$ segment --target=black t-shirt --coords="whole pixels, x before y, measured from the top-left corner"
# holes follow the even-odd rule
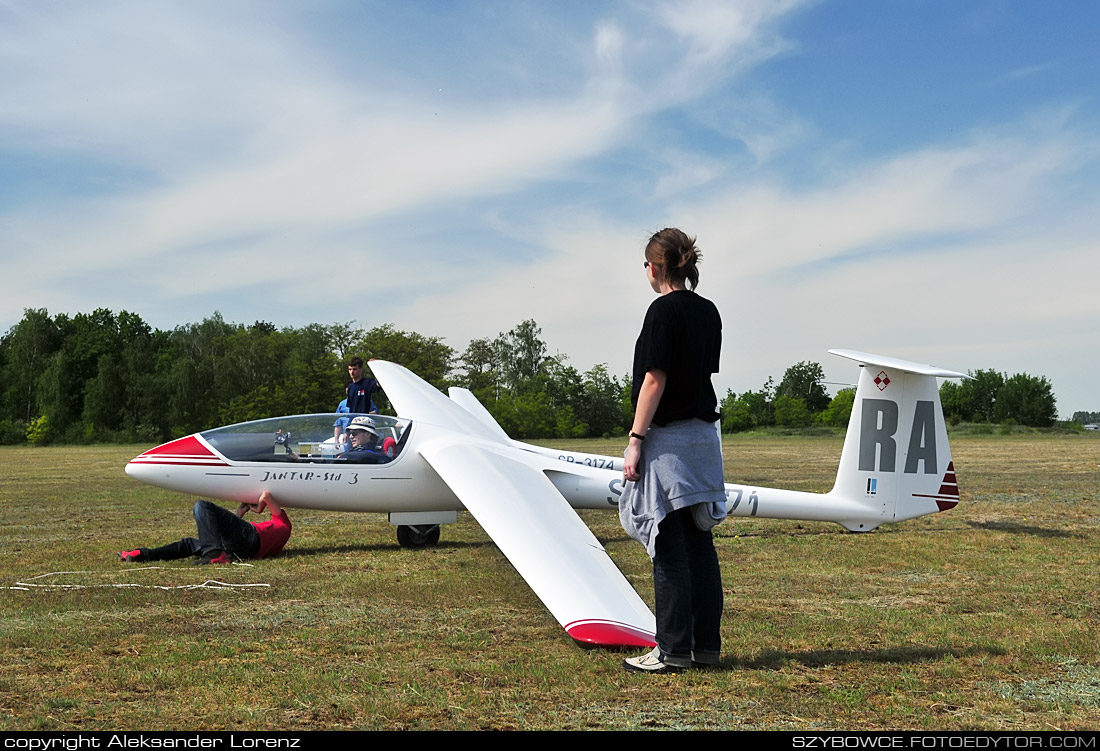
[[[718,372],[721,346],[721,319],[716,305],[691,291],[676,290],[657,298],[649,307],[635,349],[633,369],[632,402],[635,408],[645,374],[651,369],[663,370],[667,375],[666,386],[653,421],[659,427],[678,420],[697,418],[709,422],[718,421],[717,402],[710,375]]]

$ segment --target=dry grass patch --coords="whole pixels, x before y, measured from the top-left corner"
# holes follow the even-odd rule
[[[854,536],[831,524],[735,518],[718,528],[717,543],[725,583],[724,653],[721,669],[653,679],[620,671],[621,652],[579,649],[569,640],[475,522],[463,514],[434,550],[402,551],[381,516],[291,511],[296,531],[284,555],[247,566],[194,569],[184,562],[125,568],[116,561],[118,549],[188,534],[193,498],[141,486],[121,473],[125,462],[143,447],[0,449],[0,587],[0,725],[0,729],[224,728],[509,729],[825,729],[1086,729],[1100,726],[1100,616],[1097,611],[1100,441],[1096,436],[966,436],[952,440],[963,500],[955,510]],[[730,481],[817,491],[831,488],[841,445],[840,438],[737,436],[724,445]],[[581,513],[644,599],[652,601],[652,571],[643,551],[623,534],[613,513]],[[621,452],[621,443],[594,441],[570,447],[609,454]],[[214,578],[231,585],[267,584],[263,587],[181,589]],[[14,589],[18,582],[53,585]]]

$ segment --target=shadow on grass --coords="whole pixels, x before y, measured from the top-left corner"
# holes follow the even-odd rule
[[[441,541],[436,545],[429,548],[413,549],[402,548],[396,541],[389,543],[339,545],[310,547],[296,547],[283,550],[277,557],[282,558],[287,558],[357,552],[391,552],[399,550],[406,550],[411,554],[423,553],[432,549],[471,549],[495,545],[490,541]]]
[[[964,522],[972,528],[986,530],[1004,532],[1014,534],[1025,534],[1048,538],[1078,538],[1086,536],[1080,533],[1021,524],[1014,522],[993,521],[989,522],[968,521]]]
[[[914,646],[872,650],[815,650],[799,652],[781,651],[764,652],[752,660],[723,659],[718,669],[732,670],[753,669],[779,669],[791,663],[796,663],[810,667],[823,667],[831,665],[857,663],[879,663],[902,664],[927,662],[950,658],[981,656],[997,656],[1005,654],[1004,649],[988,646],[976,646],[964,648]]]

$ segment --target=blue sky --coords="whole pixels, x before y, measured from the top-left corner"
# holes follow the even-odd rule
[[[443,338],[457,350],[534,317],[549,345],[582,371],[602,361],[624,374],[650,293],[641,266],[643,244],[652,231],[671,224],[696,235],[703,254],[699,292],[718,303],[727,329],[719,391],[754,389],[798,360],[821,361],[830,381],[854,382],[852,365],[825,352],[838,346],[952,367],[1042,374],[1053,381],[1061,414],[1100,409],[1095,377],[1100,339],[1100,51],[1100,5],[1089,2],[702,2],[278,2],[0,1],[0,332],[19,320],[27,306],[71,313],[102,307],[132,310],[161,329],[199,320],[218,309],[229,320],[293,326],[354,320],[367,327],[385,323]]]

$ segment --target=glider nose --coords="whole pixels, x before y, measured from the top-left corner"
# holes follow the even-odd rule
[[[197,435],[193,434],[169,442],[148,450],[131,460],[127,465],[125,470],[128,475],[143,482],[153,482],[153,478],[162,476],[173,467],[214,465],[225,466],[224,460],[212,451]]]

